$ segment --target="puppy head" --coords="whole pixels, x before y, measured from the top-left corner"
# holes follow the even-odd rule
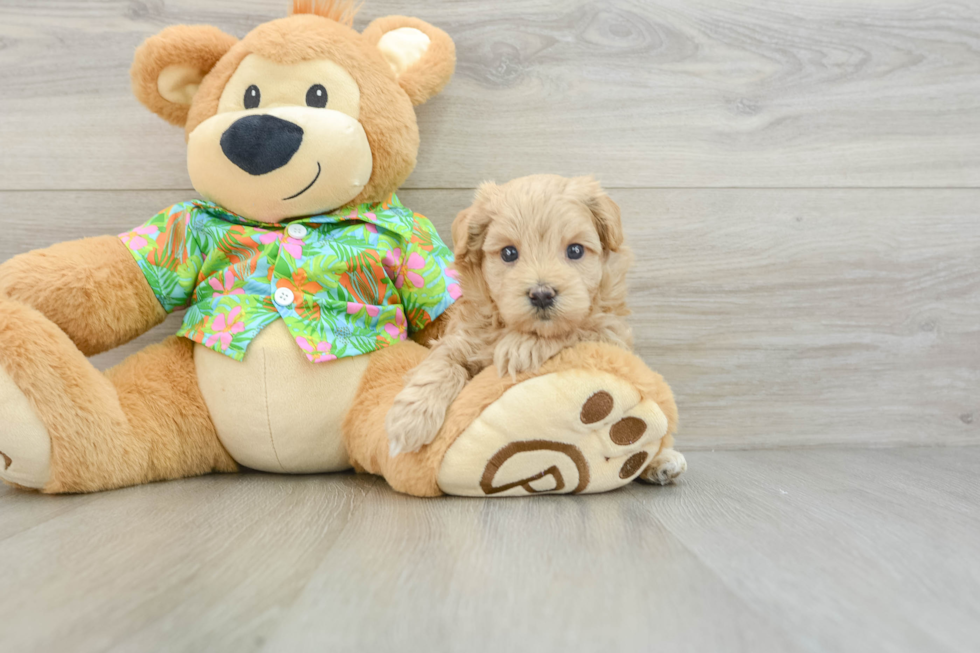
[[[476,301],[492,301],[507,328],[543,336],[557,336],[579,326],[601,300],[601,293],[611,285],[602,281],[611,255],[622,247],[623,237],[619,208],[592,177],[566,178],[553,175],[533,175],[501,185],[486,182],[478,189],[474,204],[459,214],[453,225],[453,237],[458,268],[465,295]]]

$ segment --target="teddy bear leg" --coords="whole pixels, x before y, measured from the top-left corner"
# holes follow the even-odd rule
[[[31,307],[4,298],[0,301],[0,479],[15,485],[48,493],[91,492],[159,480],[197,475],[213,471],[235,471],[237,466],[218,441],[198,387],[190,342],[175,337],[143,350],[104,374],[96,370],[58,327]]]
[[[405,375],[424,359],[430,350],[414,342],[408,341],[372,353],[368,367],[363,375],[354,401],[348,410],[343,425],[343,435],[351,463],[357,471],[381,475],[395,490],[417,496],[437,496],[442,494],[435,479],[445,449],[431,445],[414,452],[391,457],[385,423],[387,413],[404,384]]]
[[[434,441],[419,451],[390,458],[384,424],[386,411],[403,385],[403,377],[426,353],[424,349],[402,346],[375,353],[344,426],[351,458],[359,469],[384,476],[394,489],[418,496],[435,496],[443,493],[470,496],[522,496],[545,493],[593,493],[616,489],[638,478],[671,448],[677,421],[677,409],[669,386],[637,357],[617,347],[588,343],[571,348],[549,361],[537,372],[516,378],[498,376],[495,368],[488,368],[471,381],[450,408],[444,426]]]

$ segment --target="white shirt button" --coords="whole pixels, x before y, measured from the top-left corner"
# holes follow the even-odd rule
[[[302,240],[308,233],[308,229],[304,226],[300,224],[291,224],[286,227],[286,232],[289,237],[299,240]]]
[[[275,303],[281,307],[287,307],[292,306],[295,298],[294,293],[287,288],[280,288],[276,290],[273,298]]]

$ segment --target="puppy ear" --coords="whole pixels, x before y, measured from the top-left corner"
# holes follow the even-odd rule
[[[579,177],[571,180],[570,187],[579,200],[583,202],[593,214],[593,218],[602,244],[605,249],[616,252],[622,245],[624,240],[620,208],[604,191],[598,181],[591,177]]]
[[[451,225],[451,233],[454,249],[454,254],[457,264],[470,256],[468,225],[473,218],[474,208],[470,207],[459,212]]]
[[[484,212],[475,207],[471,206],[458,214],[452,225],[452,235],[454,246],[454,254],[457,266],[464,265],[474,267],[479,266],[482,256],[482,246],[490,220]]]
[[[471,268],[479,266],[482,256],[482,247],[491,219],[485,205],[486,201],[499,187],[491,182],[484,182],[477,190],[473,205],[462,211],[458,214],[452,225],[452,235],[454,246],[454,253],[458,267],[462,266]]]
[[[395,73],[398,83],[408,95],[414,105],[419,105],[441,92],[454,73],[456,57],[454,42],[445,32],[419,19],[402,16],[389,16],[374,20],[363,32],[364,37],[378,48]]]
[[[190,106],[203,78],[238,40],[214,27],[203,25],[179,25],[167,28],[147,40],[137,49],[131,69],[132,88],[138,100],[152,111],[174,125],[184,126]]]

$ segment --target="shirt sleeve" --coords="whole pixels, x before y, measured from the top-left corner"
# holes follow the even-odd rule
[[[181,203],[173,206],[156,215],[145,224],[119,236],[136,261],[159,302],[168,313],[190,305],[204,261],[203,250],[194,235],[192,224],[195,207],[189,203]]]
[[[417,332],[441,315],[462,294],[453,265],[453,252],[446,246],[429,220],[420,214],[414,214],[413,233],[405,248],[396,283],[404,306],[410,332]]]

